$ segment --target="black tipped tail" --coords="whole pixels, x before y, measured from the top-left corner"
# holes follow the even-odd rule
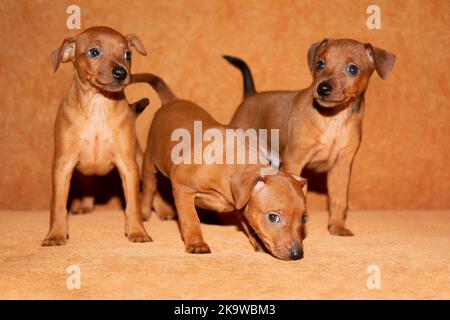
[[[143,112],[150,102],[148,98],[143,98],[131,104],[130,106],[132,110],[136,117]]]
[[[175,95],[172,91],[162,79],[157,76],[150,73],[141,73],[137,74],[133,74],[131,80],[132,83],[136,83],[143,82],[148,83],[157,93],[160,99],[162,104],[164,104],[170,101],[177,99]]]
[[[250,69],[246,63],[242,60],[236,57],[231,56],[227,55],[223,55],[223,58],[229,62],[231,64],[240,70],[243,76],[244,98],[255,94],[257,92],[256,91],[252,75]]]

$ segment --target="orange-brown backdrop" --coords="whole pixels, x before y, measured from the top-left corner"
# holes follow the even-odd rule
[[[363,143],[355,162],[350,191],[350,207],[354,209],[383,209],[450,208],[449,140],[450,132],[449,77],[450,1],[375,1],[381,8],[382,30],[368,30],[366,26],[367,8],[374,1],[267,1],[263,0],[129,1],[69,1],[1,0],[0,5],[0,171],[0,209],[29,209],[48,208],[50,199],[50,171],[53,149],[52,127],[57,108],[69,85],[73,72],[68,63],[53,75],[49,53],[58,46],[63,38],[77,34],[79,30],[66,29],[66,7],[74,2],[81,7],[81,29],[95,25],[110,26],[124,33],[137,33],[150,53],[146,58],[134,54],[133,72],[151,71],[163,77],[179,96],[190,99],[202,105],[221,122],[228,122],[241,99],[241,75],[221,58],[221,54],[231,54],[244,58],[251,66],[258,90],[303,88],[309,84],[310,78],[306,63],[306,53],[311,43],[326,37],[348,37],[371,43],[396,53],[397,61],[391,76],[385,82],[374,75],[367,93]],[[139,140],[143,146],[152,117],[160,102],[149,87],[140,84],[126,89],[130,101],[147,95],[152,103],[137,122]],[[324,195],[311,194],[310,205],[315,208],[324,207]]]

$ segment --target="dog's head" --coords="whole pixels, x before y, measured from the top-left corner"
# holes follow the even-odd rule
[[[298,260],[303,258],[303,245],[302,241],[306,235],[305,225],[307,220],[306,201],[306,180],[297,176],[291,175],[283,171],[279,171],[275,174],[265,175],[257,170],[233,174],[231,178],[231,188],[237,209],[242,209],[245,217],[254,232],[272,254],[276,257],[283,260]]]
[[[141,55],[146,55],[146,51],[141,41],[134,34],[124,36],[113,29],[106,27],[93,27],[86,30],[77,36],[64,39],[60,47],[52,52],[52,61],[55,73],[60,63],[72,61],[77,73],[79,79],[84,83],[88,83],[93,87],[110,92],[115,92],[123,90],[126,85],[130,82],[130,76],[131,60],[132,56],[131,47],[134,47]]]
[[[390,72],[395,62],[395,55],[379,48],[377,48],[368,43],[364,44],[354,40],[348,39],[343,39],[335,40],[325,39],[320,42],[314,43],[310,48],[308,54],[308,65],[313,77],[314,99],[321,107],[333,107],[342,105],[353,101],[365,91],[370,77],[375,69],[382,79],[386,78]]]

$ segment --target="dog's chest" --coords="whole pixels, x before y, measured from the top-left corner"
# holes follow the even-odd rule
[[[114,151],[114,147],[111,127],[112,125],[109,120],[110,102],[102,97],[93,97],[89,104],[85,110],[85,119],[80,129],[79,141],[80,145],[80,157],[78,169],[86,174],[96,174],[100,175],[108,173],[112,168],[112,163]]]
[[[334,164],[342,149],[347,146],[350,138],[350,128],[348,124],[348,118],[347,114],[340,114],[334,118],[328,119],[324,122],[322,132],[318,139],[316,146],[311,159],[309,162],[308,167],[321,171],[329,170]]]

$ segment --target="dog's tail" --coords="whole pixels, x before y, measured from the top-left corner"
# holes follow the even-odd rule
[[[149,99],[147,98],[143,98],[139,100],[131,104],[130,103],[130,107],[133,112],[136,118],[142,113],[149,104]]]
[[[162,104],[164,104],[170,101],[177,99],[176,95],[172,91],[168,86],[162,79],[155,75],[150,73],[140,73],[138,74],[133,74],[131,79],[131,83],[135,83],[144,82],[150,84],[157,93],[160,99]]]
[[[226,60],[231,64],[240,70],[243,76],[243,92],[244,98],[254,95],[256,91],[253,78],[250,69],[246,63],[242,60],[236,57],[231,56],[227,55],[223,55],[223,58]]]

